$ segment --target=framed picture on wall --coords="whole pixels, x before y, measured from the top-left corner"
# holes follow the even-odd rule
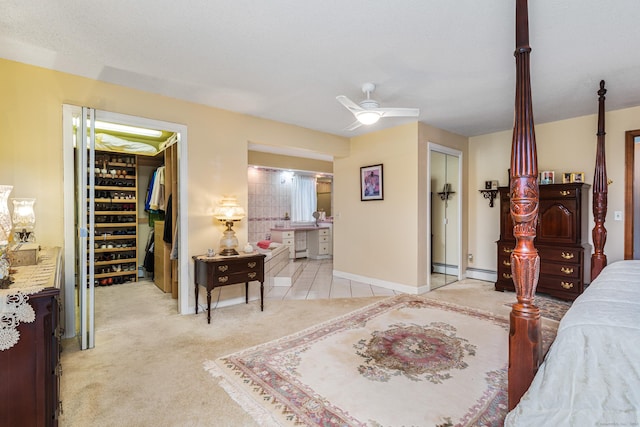
[[[383,167],[382,163],[377,165],[366,166],[360,168],[360,173],[361,201],[379,200],[383,200]]]

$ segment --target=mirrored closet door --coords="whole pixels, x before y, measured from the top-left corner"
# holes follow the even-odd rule
[[[434,144],[430,144],[430,165],[431,213],[431,271],[430,290],[459,280],[460,268],[461,191],[461,155],[458,151]]]

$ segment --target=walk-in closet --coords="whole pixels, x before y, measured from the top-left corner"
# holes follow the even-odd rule
[[[113,113],[102,112],[84,107],[64,106],[65,118],[73,117],[73,124],[69,144],[73,147],[65,158],[65,169],[69,175],[73,172],[74,200],[66,203],[76,211],[71,228],[70,217],[65,219],[65,225],[75,233],[65,232],[65,238],[74,245],[67,245],[67,259],[75,259],[75,265],[65,269],[66,289],[71,289],[71,276],[76,295],[65,295],[66,323],[73,322],[82,342],[82,348],[93,348],[95,288],[151,279],[161,291],[179,300],[180,286],[178,262],[179,174],[178,160],[183,126]],[[78,323],[67,312],[72,307],[79,309]],[[180,301],[176,301],[177,311],[181,310]],[[71,191],[66,187],[65,195]]]

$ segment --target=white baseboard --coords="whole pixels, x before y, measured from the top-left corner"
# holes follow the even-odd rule
[[[425,293],[429,290],[426,285],[418,287],[409,286],[404,284],[393,282],[383,280],[335,270],[332,271],[334,276],[364,283],[368,283],[379,287],[396,291],[408,294],[413,294],[415,295]]]
[[[466,277],[469,278],[486,281],[493,282],[497,282],[497,273],[496,271],[481,269],[467,268],[466,273]]]

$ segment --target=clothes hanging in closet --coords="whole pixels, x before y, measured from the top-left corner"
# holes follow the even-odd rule
[[[155,220],[163,220],[165,216],[165,200],[164,196],[165,188],[165,167],[161,166],[154,170],[150,178],[145,201],[145,210],[149,215],[149,224],[152,228]]]

